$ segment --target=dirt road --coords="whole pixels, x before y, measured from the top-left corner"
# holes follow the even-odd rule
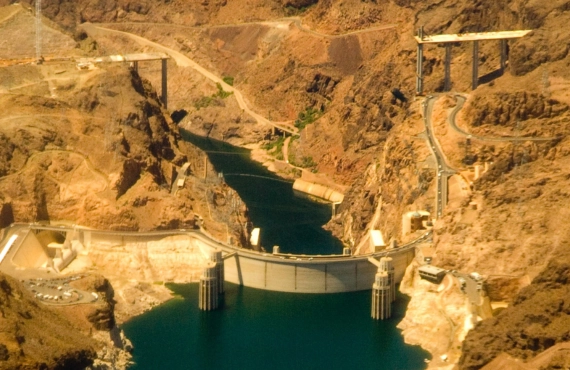
[[[190,67],[215,83],[220,84],[225,91],[232,92],[236,99],[240,108],[254,118],[260,124],[264,124],[271,125],[283,131],[293,134],[297,134],[297,129],[293,126],[291,122],[278,122],[270,121],[252,110],[248,105],[240,91],[226,83],[220,78],[180,52],[164,46],[137,35],[127,32],[114,30],[98,26],[89,23],[85,23],[80,26],[89,34],[96,37],[97,34],[120,34],[128,37],[140,44],[145,46],[149,46],[167,54],[175,61],[178,66],[183,67]]]

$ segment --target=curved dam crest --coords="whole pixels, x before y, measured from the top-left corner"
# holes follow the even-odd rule
[[[33,233],[43,230],[48,230],[60,233],[71,239],[71,243],[79,241],[88,251],[93,243],[108,244],[117,246],[157,241],[175,235],[185,235],[198,244],[204,256],[213,250],[221,250],[224,257],[225,281],[240,285],[267,290],[300,293],[333,293],[366,290],[371,288],[377,269],[376,265],[369,262],[368,258],[392,257],[395,270],[395,281],[400,282],[408,265],[414,258],[416,244],[425,241],[431,234],[427,233],[415,241],[403,247],[363,256],[270,254],[237,248],[217,241],[202,230],[180,230],[145,232],[126,232],[95,230],[81,227],[47,226],[31,224],[14,224],[10,227],[19,230],[28,230],[27,236],[13,243],[16,248],[32,248],[37,249],[35,244],[20,245]]]

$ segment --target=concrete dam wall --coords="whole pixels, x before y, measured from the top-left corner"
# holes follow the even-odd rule
[[[275,291],[305,293],[330,293],[355,291],[371,289],[378,267],[367,260],[370,257],[379,258],[385,256],[392,257],[395,271],[395,281],[400,282],[408,265],[415,258],[415,245],[429,238],[429,232],[413,242],[399,248],[387,250],[363,256],[337,255],[321,256],[278,254],[263,253],[239,248],[219,242],[201,230],[180,230],[145,232],[127,232],[94,230],[79,227],[69,228],[25,224],[32,229],[55,230],[62,232],[73,232],[75,238],[89,248],[92,242],[113,245],[122,245],[129,243],[153,242],[176,235],[188,237],[188,242],[196,243],[205,254],[211,250],[221,250],[224,256],[225,281],[249,287]]]
[[[283,260],[279,258],[271,257],[264,258],[240,253],[225,260],[225,279],[230,282],[250,287],[275,291],[303,293],[330,293],[355,291],[371,289],[378,267],[370,262],[364,257],[347,257],[318,260],[305,260],[293,259]],[[401,282],[406,268],[415,256],[415,248],[410,248],[402,251],[394,251],[388,254],[393,260],[396,282]]]

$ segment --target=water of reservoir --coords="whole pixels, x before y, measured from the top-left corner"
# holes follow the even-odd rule
[[[198,308],[198,284],[176,285],[169,286],[179,297],[125,323],[122,327],[134,346],[133,360],[137,363],[130,370],[181,369],[358,369],[415,370],[425,368],[424,359],[430,355],[419,347],[406,345],[396,325],[403,318],[407,301],[405,296],[399,295],[392,307],[394,313],[391,319],[384,321],[375,321],[370,318],[371,291],[331,294],[297,294],[265,291],[227,283],[223,308],[212,312],[201,312]],[[340,253],[341,243],[320,227],[330,219],[330,207],[293,195],[292,183],[283,181],[249,158],[248,151],[217,141],[209,140],[184,132],[183,137],[208,152],[209,157],[217,172],[223,172],[227,183],[236,190],[247,205],[254,225],[262,229],[262,243],[266,246],[280,245],[284,252],[314,254]]]
[[[232,188],[236,190],[249,209],[249,214],[254,226],[261,228],[260,241],[267,251],[271,251],[274,245],[279,245],[282,253],[317,254],[342,254],[342,243],[321,227],[330,220],[332,210],[330,204],[316,203],[304,197],[294,194],[291,181],[285,181],[268,170],[260,164],[249,159],[249,150],[233,146],[223,142],[198,136],[182,130],[182,137],[206,152],[216,171],[222,173],[227,184]]]
[[[351,369],[416,370],[426,368],[424,359],[430,355],[419,347],[406,345],[396,325],[404,315],[407,297],[400,295],[393,306],[394,314],[391,319],[384,321],[375,321],[370,318],[370,291],[333,294],[301,294],[273,292],[241,287],[226,282],[225,307],[217,311],[203,312],[198,309],[198,284],[193,284],[169,286],[180,297],[172,300],[124,324],[123,329],[134,345],[133,360],[137,363],[129,370],[184,369],[246,370],[265,369]]]

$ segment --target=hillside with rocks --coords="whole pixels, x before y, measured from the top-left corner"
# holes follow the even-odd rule
[[[0,338],[0,369],[60,369],[85,368],[93,364],[99,344],[96,340],[87,336],[62,315],[35,300],[30,292],[23,287],[18,281],[4,274],[0,274]]]
[[[264,153],[265,162],[285,161],[319,174],[325,182],[348,188],[342,205],[327,227],[354,252],[364,245],[369,229],[380,229],[386,240],[405,241],[401,234],[401,214],[422,208],[434,212],[436,169],[421,133],[425,130],[420,97],[415,97],[416,29],[422,25],[427,34],[480,32],[501,30],[532,29],[529,35],[509,42],[508,69],[500,71],[498,42],[479,42],[479,87],[471,92],[471,44],[453,44],[451,71],[452,91],[465,94],[466,102],[457,115],[457,123],[468,135],[455,131],[447,123],[447,117],[460,101],[454,94],[439,98],[434,109],[434,128],[449,164],[462,176],[453,176],[453,183],[467,183],[466,191],[452,191],[444,215],[435,223],[433,263],[440,267],[484,274],[490,299],[511,304],[503,312],[476,325],[467,335],[459,368],[480,369],[502,353],[525,360],[569,338],[565,332],[564,273],[570,236],[567,230],[570,146],[568,138],[570,96],[569,41],[570,1],[468,1],[457,0],[429,1],[398,0],[383,2],[351,0],[289,1],[254,0],[244,8],[239,1],[100,2],[44,0],[44,15],[72,35],[81,22],[105,23],[107,27],[136,34],[184,54],[238,89],[255,112],[274,121],[298,125],[301,134],[289,143],[287,159],[280,152]],[[115,68],[61,90],[70,92],[65,102],[43,97],[0,96],[0,104],[6,114],[24,115],[31,105],[52,116],[64,110],[66,118],[54,131],[31,126],[25,133],[14,129],[4,136],[1,188],[4,204],[0,215],[6,224],[11,218],[42,219],[47,214],[101,227],[126,228],[180,227],[191,222],[191,210],[201,214],[200,204],[167,199],[161,185],[172,179],[172,169],[196,152],[179,141],[174,124],[165,116],[149,85],[124,69]],[[256,123],[224,89],[193,70],[169,60],[170,86],[175,95],[168,108],[188,112],[179,125],[195,133],[255,148],[279,146],[270,126]],[[442,93],[445,50],[437,44],[424,48],[425,93]],[[88,40],[97,44],[96,54],[156,51],[123,35],[90,34]],[[107,144],[93,147],[85,132],[61,129],[74,126],[71,117],[102,115],[116,126],[86,125]],[[62,190],[74,172],[90,180],[79,190],[90,194],[82,204],[64,202],[76,189]],[[81,156],[64,152],[75,141],[84,139],[81,149],[100,162],[90,166]],[[160,86],[160,70],[147,65],[138,71],[154,86]],[[1,73],[20,77],[26,67],[19,66]],[[140,215],[154,209],[158,216],[151,224]],[[49,161],[26,147],[52,151]],[[475,166],[489,169],[477,179],[472,179]],[[49,178],[36,175],[40,169],[51,170]],[[108,182],[91,168],[96,167],[106,175]],[[188,190],[188,199],[199,197]],[[26,134],[26,141],[13,141]],[[104,147],[105,155],[94,153]]]
[[[6,227],[10,222],[56,221],[69,220],[75,223],[103,229],[142,230],[193,227],[196,215],[205,213],[206,183],[195,174],[203,175],[205,154],[191,145],[182,141],[177,128],[163,109],[151,85],[133,72],[120,66],[90,71],[77,71],[73,63],[53,65],[5,67],[0,72],[10,92],[0,95],[2,111],[0,137],[3,144],[0,163],[1,225]],[[194,193],[182,188],[175,196],[170,196],[171,188],[179,168],[189,160],[191,164],[188,185]],[[212,231],[222,227],[212,222]],[[220,188],[220,195],[228,192]]]

